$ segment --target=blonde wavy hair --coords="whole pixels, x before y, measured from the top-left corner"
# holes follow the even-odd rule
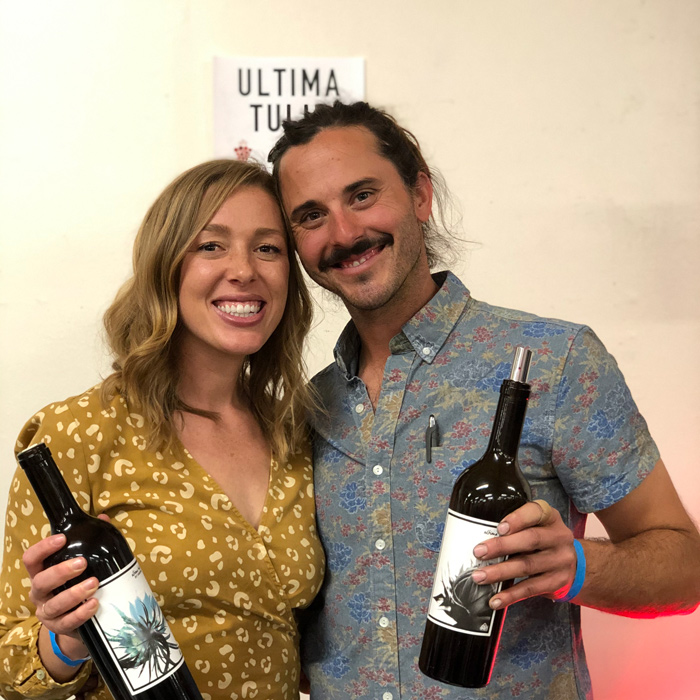
[[[189,406],[179,398],[177,390],[177,342],[179,333],[178,296],[181,269],[184,256],[196,237],[228,198],[240,188],[258,187],[276,197],[272,178],[261,165],[234,160],[218,159],[196,166],[177,177],[163,192],[149,209],[138,232],[133,248],[133,276],[123,285],[104,317],[107,340],[114,357],[112,374],[104,380],[101,393],[106,402],[117,393],[122,393],[131,409],[142,414],[149,428],[149,447],[156,448],[171,446],[176,435],[175,415],[181,410],[217,420],[217,414]],[[280,323],[262,348],[245,359],[239,382],[276,459],[298,449],[306,434],[305,414],[317,404],[307,381],[302,356],[303,342],[312,321],[312,304],[295,257],[292,237],[287,233],[289,257],[289,285],[286,306]]]

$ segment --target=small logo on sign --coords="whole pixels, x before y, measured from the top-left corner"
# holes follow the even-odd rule
[[[234,148],[234,151],[238,160],[243,161],[247,161],[251,153],[251,149],[247,146],[247,142],[244,140],[240,141],[238,146]]]

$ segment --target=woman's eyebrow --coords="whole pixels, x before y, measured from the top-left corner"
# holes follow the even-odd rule
[[[229,234],[230,236],[231,231],[229,227],[221,224],[209,223],[201,230],[203,231],[214,232],[212,233]]]

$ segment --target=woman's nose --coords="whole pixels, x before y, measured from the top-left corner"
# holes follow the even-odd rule
[[[229,281],[236,282],[243,284],[248,283],[254,280],[256,276],[256,271],[254,262],[249,255],[237,253],[231,253],[227,259],[227,277]]]

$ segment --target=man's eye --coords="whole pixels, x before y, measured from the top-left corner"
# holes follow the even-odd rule
[[[304,226],[314,226],[318,224],[322,220],[323,216],[322,212],[318,211],[309,211],[302,216],[299,220],[299,225]]]
[[[358,193],[356,197],[358,201],[362,202],[367,200],[371,195],[371,192],[365,191]]]

